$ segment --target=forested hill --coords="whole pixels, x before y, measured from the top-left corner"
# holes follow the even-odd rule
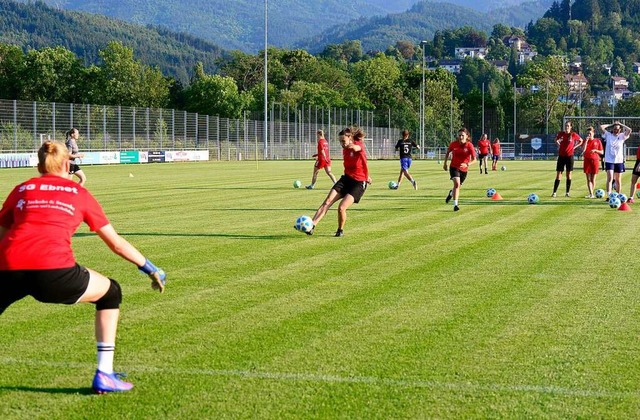
[[[182,82],[187,82],[190,78],[189,74],[197,62],[203,62],[205,72],[214,73],[217,60],[226,54],[220,47],[187,34],[175,33],[163,28],[137,25],[98,15],[54,9],[40,2],[24,4],[8,0],[0,0],[0,42],[19,46],[26,50],[57,46],[64,46],[85,61],[85,65],[94,64],[99,60],[98,52],[106,47],[109,42],[117,40],[132,48],[137,59],[150,66],[157,66],[166,76],[170,76]]]
[[[498,23],[516,27],[525,27],[530,21],[534,21],[541,17],[548,9],[552,2],[551,0],[541,0],[523,3],[517,6],[494,10],[486,13],[448,3],[425,1],[416,4],[407,12],[353,21],[346,25],[337,26],[321,35],[299,43],[298,47],[305,49],[313,53],[320,52],[327,44],[338,44],[346,40],[360,40],[365,51],[377,50],[381,52],[394,45],[399,40],[408,40],[418,44],[421,40],[431,40],[437,30],[450,29],[467,26],[490,33],[493,26]]]

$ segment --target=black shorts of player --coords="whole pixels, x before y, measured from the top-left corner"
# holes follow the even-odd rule
[[[461,179],[460,180],[460,184],[462,185],[462,184],[465,180],[467,176],[467,172],[463,171],[462,171],[458,168],[449,167],[449,171],[450,175],[450,179],[457,178]]]
[[[74,164],[76,163],[71,163],[70,165],[69,174],[73,174],[81,170],[79,166],[80,165]]]
[[[558,172],[562,172],[566,169],[567,173],[573,171],[574,164],[574,160],[573,156],[558,156],[556,168],[557,173]]]
[[[638,161],[637,159],[634,165],[632,174],[640,177],[640,158]]]
[[[354,179],[347,175],[342,175],[340,179],[335,183],[332,189],[336,191],[344,197],[348,194],[354,197],[354,203],[358,203],[365,192],[367,187],[367,183],[362,181],[358,181]]]
[[[12,304],[30,295],[42,303],[75,304],[85,292],[89,284],[90,272],[84,267],[77,264],[71,268],[40,270],[22,270],[0,271],[0,314]]]
[[[488,154],[479,154],[479,159],[482,159],[487,158]]]

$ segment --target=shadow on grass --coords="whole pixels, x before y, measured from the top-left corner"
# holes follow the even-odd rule
[[[196,237],[205,238],[209,237],[216,238],[247,239],[272,240],[281,239],[290,237],[290,235],[256,235],[240,234],[218,233],[196,233],[174,232],[119,232],[120,235],[124,237],[128,236],[167,237]],[[73,234],[73,237],[79,238],[97,236],[95,233],[87,232]],[[292,225],[292,232],[293,230],[293,223]]]
[[[0,391],[10,391],[29,392],[49,394],[68,394],[91,395],[96,395],[92,388],[61,388],[39,387],[17,386],[0,386]]]

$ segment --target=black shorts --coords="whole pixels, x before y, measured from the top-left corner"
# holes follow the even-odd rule
[[[29,295],[41,302],[47,303],[70,304],[76,304],[88,287],[90,276],[89,271],[84,267],[77,264],[73,267],[63,269],[41,270],[28,270],[0,271],[0,314],[13,303]]]
[[[336,182],[332,188],[334,190],[344,197],[344,196],[348,194],[354,197],[354,203],[358,203],[365,192],[367,187],[367,183],[362,181],[358,181],[352,178],[347,175],[342,175],[340,179]]]
[[[449,170],[450,175],[450,179],[457,178],[455,177],[460,178],[460,183],[462,186],[462,184],[465,180],[467,176],[467,172],[463,171],[462,171],[457,168],[450,167]]]
[[[479,159],[482,159],[487,158],[488,154],[479,154]]]
[[[574,161],[574,160],[573,156],[558,156],[556,168],[557,173],[558,172],[562,172],[566,169],[567,173],[573,171]]]
[[[72,163],[70,165],[69,174],[73,174],[81,170],[81,169],[78,164]]]
[[[640,176],[640,158],[638,161],[637,159],[634,165],[632,174],[638,176]]]

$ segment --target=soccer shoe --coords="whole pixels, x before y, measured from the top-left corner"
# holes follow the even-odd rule
[[[305,187],[305,188],[309,190],[314,189],[314,185],[309,185]]]
[[[448,203],[452,198],[452,191],[451,189],[448,193],[448,194],[445,200],[445,203]]]
[[[338,229],[335,234],[334,236],[337,237],[343,237],[344,235],[344,233],[342,229]]]
[[[629,198],[627,201],[627,203],[633,204],[634,202],[635,204],[635,200],[633,198]]]
[[[489,173],[487,171],[486,168],[484,173],[487,174]]]
[[[96,370],[92,385],[94,391],[99,394],[103,394],[111,392],[122,392],[131,390],[133,388],[133,384],[121,380],[125,375],[121,373],[115,373],[108,374],[99,370]]]
[[[556,192],[553,192],[551,197],[554,198],[556,197]]]
[[[313,225],[312,229],[310,231],[304,232],[306,234],[310,236],[313,235],[315,229],[315,225]]]
[[[414,190],[417,190],[418,189],[417,182],[416,180],[413,180],[412,183]]]
[[[570,193],[568,191],[565,195],[565,197],[570,197]]]
[[[454,204],[453,211],[456,212],[460,210],[459,206],[455,205]]]
[[[592,195],[586,195],[585,198],[587,199],[591,199],[596,198]]]

